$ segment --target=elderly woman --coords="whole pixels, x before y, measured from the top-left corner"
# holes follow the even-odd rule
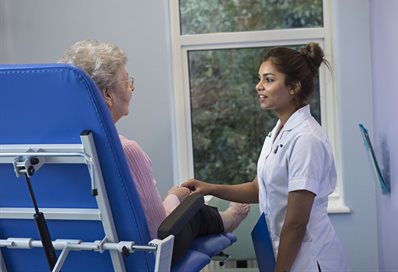
[[[127,58],[125,53],[113,44],[91,40],[85,40],[76,43],[66,50],[60,62],[74,65],[82,69],[93,79],[101,93],[110,111],[114,124],[129,113],[129,104],[135,89],[133,79],[126,70]],[[157,229],[163,220],[190,194],[190,190],[184,187],[172,187],[163,202],[157,189],[155,180],[152,173],[152,167],[150,158],[135,141],[129,140],[120,135],[120,139],[135,186],[141,201],[151,237],[156,238]],[[173,255],[173,262],[186,250],[193,238],[203,235],[233,231],[247,215],[250,206],[246,204],[231,203],[226,211],[219,213],[215,207],[205,206],[189,223],[190,237],[176,238]]]

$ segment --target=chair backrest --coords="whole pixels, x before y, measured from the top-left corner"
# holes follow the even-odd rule
[[[30,144],[80,144],[80,133],[85,130],[92,130],[117,235],[120,241],[133,241],[137,244],[146,245],[150,239],[143,211],[128,168],[120,142],[109,112],[96,86],[87,74],[72,66],[60,64],[46,65],[0,65],[0,146]],[[39,208],[97,208],[96,198],[91,195],[91,184],[89,172],[86,165],[78,164],[47,164],[40,169],[30,178]],[[0,240],[12,237],[21,237],[41,240],[33,219],[6,219],[4,211],[10,207],[33,208],[25,180],[21,177],[17,178],[12,164],[0,163]],[[52,239],[79,239],[85,241],[103,240],[105,234],[101,221],[93,220],[71,220],[51,219],[46,221]],[[42,248],[26,249],[10,249],[2,247],[1,253],[8,271],[48,271],[48,265]],[[100,253],[89,251],[72,251],[67,258],[61,271],[112,271],[113,267],[109,252]],[[136,252],[127,257],[123,257],[126,271],[154,271],[154,257],[152,253]]]

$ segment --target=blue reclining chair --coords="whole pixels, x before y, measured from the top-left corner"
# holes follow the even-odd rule
[[[93,81],[82,71],[72,66],[61,64],[43,65],[0,65],[0,267],[0,271],[120,271],[170,271],[173,235],[151,241],[142,208],[128,168],[120,142],[109,112]],[[210,262],[212,256],[233,243],[236,239],[232,234],[221,234],[197,238],[186,254],[171,267],[171,271],[198,271]],[[189,215],[203,204],[203,197],[193,197],[182,203],[171,216],[175,222],[172,228],[177,228],[186,219],[184,213]]]

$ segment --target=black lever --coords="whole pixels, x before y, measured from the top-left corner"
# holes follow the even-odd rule
[[[34,171],[34,167],[30,166],[27,170],[29,172],[24,174],[29,191],[34,206],[35,212],[34,217],[40,236],[43,247],[47,258],[48,264],[50,268],[50,271],[52,271],[57,261],[55,250],[53,246],[52,241],[46,222],[45,218],[43,213],[39,211],[35,196],[32,187],[29,176],[33,175]]]

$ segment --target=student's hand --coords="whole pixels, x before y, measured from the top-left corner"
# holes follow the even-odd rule
[[[190,190],[188,188],[175,186],[168,191],[168,194],[173,194],[177,196],[180,202],[180,203],[190,194]]]
[[[191,192],[192,193],[199,193],[203,195],[206,195],[211,194],[212,189],[212,184],[207,183],[194,179],[190,179],[181,184],[181,187],[185,187],[189,189]]]

